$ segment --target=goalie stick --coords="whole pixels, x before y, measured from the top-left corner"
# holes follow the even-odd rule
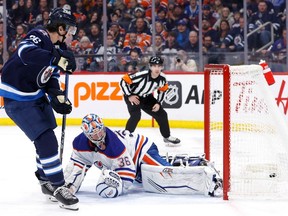
[[[64,143],[65,136],[66,122],[66,114],[63,114],[62,121],[61,137],[60,150],[60,160],[62,163],[63,159]],[[67,100],[68,96],[68,92],[69,78],[69,74],[67,73],[65,73],[65,101]]]

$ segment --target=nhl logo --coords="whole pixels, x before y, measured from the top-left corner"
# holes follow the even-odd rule
[[[178,87],[175,85],[171,85],[170,84],[169,89],[165,96],[165,99],[164,99],[166,103],[170,105],[174,105],[179,100]]]
[[[180,82],[176,81],[172,81],[170,82],[169,83],[169,88],[166,93],[165,96],[163,103],[163,107],[166,108],[180,108],[182,104],[182,87]]]

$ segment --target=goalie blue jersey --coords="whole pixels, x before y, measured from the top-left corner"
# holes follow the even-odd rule
[[[59,88],[58,77],[59,79],[59,71],[57,67],[51,65],[53,57],[52,53],[54,46],[47,31],[41,28],[36,28],[31,30],[19,45],[15,52],[4,65],[2,71],[0,87],[0,96],[19,101],[28,101],[37,99],[44,96],[46,88]]]

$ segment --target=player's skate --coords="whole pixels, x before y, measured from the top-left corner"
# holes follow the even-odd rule
[[[55,189],[51,184],[50,182],[46,180],[42,180],[40,176],[36,171],[35,174],[38,180],[39,180],[39,185],[40,183],[42,193],[47,196],[48,199],[53,202],[57,202],[57,200],[54,196],[53,194],[55,190]]]
[[[170,136],[166,138],[163,138],[164,142],[169,146],[179,146],[180,144],[180,139],[179,139],[175,137]]]
[[[71,210],[78,210],[78,202],[79,202],[78,198],[71,193],[68,187],[64,185],[64,186],[59,187],[55,190],[54,195],[54,197],[58,200],[59,204],[60,207],[63,208]]]

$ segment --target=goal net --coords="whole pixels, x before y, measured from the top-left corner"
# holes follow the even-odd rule
[[[244,65],[240,66],[218,65],[205,65],[205,104],[204,120],[205,138],[205,151],[207,159],[215,162],[218,169],[219,166],[223,177],[223,199],[243,198],[262,199],[288,198],[288,127],[276,104],[275,100],[270,92],[269,87],[264,77],[262,67],[258,65]]]

